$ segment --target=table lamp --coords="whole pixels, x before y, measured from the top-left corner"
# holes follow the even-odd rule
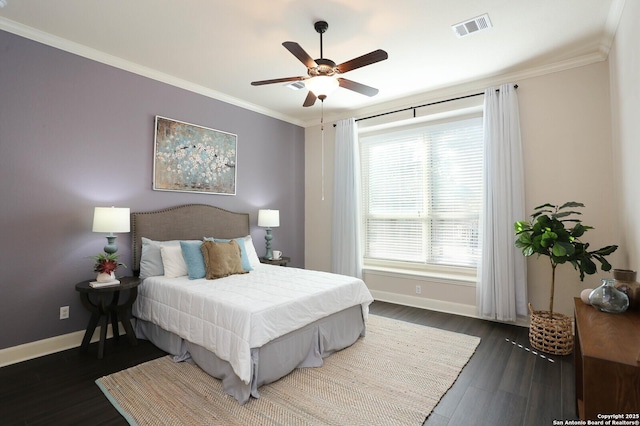
[[[130,208],[100,207],[95,207],[94,214],[92,231],[95,232],[110,233],[107,237],[108,244],[103,248],[106,253],[112,254],[117,251],[117,247],[113,233],[126,233],[130,232]]]
[[[260,209],[258,215],[258,226],[266,228],[266,233],[265,237],[266,243],[266,250],[265,259],[272,259],[273,257],[271,246],[272,235],[271,234],[271,228],[275,227],[279,227],[279,210]]]

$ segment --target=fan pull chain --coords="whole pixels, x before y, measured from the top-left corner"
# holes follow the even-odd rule
[[[321,198],[323,202],[325,198],[325,192],[324,165],[324,108],[324,104],[322,99],[321,102]]]

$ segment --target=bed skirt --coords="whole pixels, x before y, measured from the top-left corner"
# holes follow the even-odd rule
[[[365,335],[366,328],[361,305],[357,305],[314,322],[269,342],[261,347],[251,349],[252,374],[250,383],[245,383],[234,373],[230,364],[203,347],[186,341],[174,334],[162,329],[151,323],[137,319],[135,329],[137,338],[149,340],[159,348],[174,356],[174,360],[179,361],[191,360],[210,375],[222,381],[224,391],[235,398],[242,405],[252,397],[259,398],[258,388],[263,385],[274,382],[297,368],[322,366],[324,358],[339,350],[346,348]]]

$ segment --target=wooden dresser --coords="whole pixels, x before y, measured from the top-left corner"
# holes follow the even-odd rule
[[[584,304],[580,298],[575,298],[575,321],[576,327],[574,356],[576,393],[578,413],[581,420],[603,420],[597,415],[616,414],[624,415],[619,419],[640,420],[640,371],[640,310],[628,311],[622,314],[613,314],[601,312],[592,306]]]

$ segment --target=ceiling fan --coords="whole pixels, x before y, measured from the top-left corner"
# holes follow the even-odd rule
[[[319,21],[314,24],[315,29],[320,35],[320,58],[313,60],[297,42],[288,41],[281,44],[306,66],[308,77],[303,76],[257,81],[250,83],[255,86],[294,81],[304,80],[306,88],[310,90],[302,106],[307,107],[313,106],[317,98],[323,101],[331,91],[338,87],[345,88],[370,97],[378,94],[378,89],[350,80],[336,76],[358,68],[388,59],[388,53],[379,49],[364,55],[342,63],[338,65],[333,61],[323,57],[323,34],[328,28],[328,23],[324,21]]]

